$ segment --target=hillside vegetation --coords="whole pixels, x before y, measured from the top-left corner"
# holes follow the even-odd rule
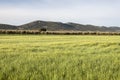
[[[0,35],[0,80],[120,80],[120,36],[89,36],[65,35]]]

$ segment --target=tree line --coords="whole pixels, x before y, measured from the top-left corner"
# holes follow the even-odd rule
[[[120,32],[106,32],[92,31],[53,31],[39,30],[0,30],[0,34],[47,34],[60,35],[120,35]]]

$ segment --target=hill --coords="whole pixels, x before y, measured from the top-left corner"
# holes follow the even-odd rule
[[[75,23],[64,23],[58,22],[44,21],[35,21],[33,22],[32,22],[18,26],[4,24],[0,24],[0,29],[11,30],[17,30],[15,29],[20,30],[38,30],[42,28],[45,28],[49,31],[95,31],[110,32],[119,32],[120,31],[120,27],[112,27],[98,26],[90,25],[86,25]]]
[[[0,24],[0,29],[10,30],[14,30],[18,29],[18,26],[11,25],[5,24]]]

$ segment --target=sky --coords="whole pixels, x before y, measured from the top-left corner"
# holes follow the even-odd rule
[[[0,0],[0,23],[6,24],[19,25],[23,24],[37,20],[49,21],[62,22],[66,23],[67,22],[71,22],[83,24],[89,24],[103,26],[120,26],[120,0]]]

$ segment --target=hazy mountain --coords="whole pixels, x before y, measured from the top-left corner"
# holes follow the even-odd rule
[[[112,32],[116,32],[120,31],[120,27],[112,27],[98,26],[90,25],[86,25],[75,23],[64,23],[58,22],[44,21],[33,21],[35,22],[28,23],[23,25],[17,26],[2,24],[0,24],[0,29],[11,30],[17,30],[15,29],[20,30],[38,30],[42,28],[45,28],[49,31],[72,31],[70,30],[75,31],[104,31],[109,32],[107,31]]]
[[[13,25],[1,24],[0,25],[0,29],[10,30],[14,30],[18,29],[18,27]]]
[[[19,26],[21,29],[25,29],[30,30],[28,29],[33,30],[37,30],[43,28],[47,28],[47,30],[53,31],[66,30],[76,30],[74,26],[63,23],[59,22],[55,22],[45,21],[35,21],[33,22]]]

